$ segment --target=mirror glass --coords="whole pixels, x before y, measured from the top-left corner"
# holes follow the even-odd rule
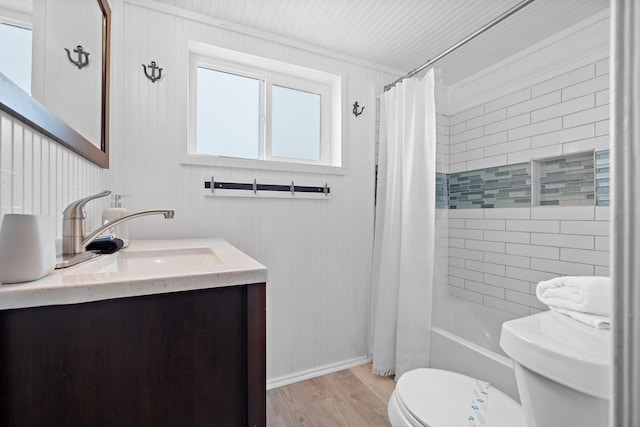
[[[45,134],[102,167],[108,167],[108,114],[110,10],[106,0],[0,0],[0,73],[0,108],[28,123]]]

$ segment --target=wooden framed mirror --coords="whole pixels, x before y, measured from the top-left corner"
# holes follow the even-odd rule
[[[92,3],[85,0],[76,0],[92,8],[87,12],[77,8],[71,8],[66,0],[34,0],[31,17],[34,31],[33,66],[40,74],[34,73],[32,80],[32,97],[0,72],[0,109],[26,123],[59,143],[103,168],[109,168],[109,79],[111,11],[107,0],[96,0]],[[95,19],[82,21],[83,15],[67,17],[81,23],[78,30],[96,32],[91,36],[97,40],[90,57],[93,76],[95,89],[91,91],[84,90],[85,86],[66,87],[65,83],[72,83],[88,76],[86,69],[80,69],[68,60],[58,37],[49,33],[36,33],[36,26],[45,21],[46,31],[51,31],[52,25],[44,20],[59,20],[69,11],[79,14],[85,13],[96,17]],[[73,125],[73,120],[85,120],[79,113],[82,109],[95,111],[94,131],[83,130],[84,122],[77,122]],[[65,119],[64,107],[59,107],[54,103],[58,100],[62,100],[72,107],[66,114],[69,119]],[[89,99],[81,99],[83,92],[93,92],[97,95]],[[68,67],[56,72],[52,54],[57,62],[64,61],[58,68]],[[72,51],[77,46],[65,41],[71,51],[71,56],[76,54]],[[69,24],[60,22],[60,26],[69,28]],[[47,64],[44,73],[42,64]],[[56,4],[62,11],[55,9]],[[36,40],[43,41],[36,45]]]

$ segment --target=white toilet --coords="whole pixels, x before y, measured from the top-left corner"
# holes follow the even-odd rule
[[[461,426],[478,427],[525,427],[524,418],[520,405],[502,392],[475,379],[458,373],[443,370],[423,368],[410,371],[404,374],[398,381],[388,404],[388,416],[393,427],[423,426],[434,427],[457,427]]]
[[[506,322],[502,326],[500,345],[514,362],[517,384],[528,427],[600,427],[609,425],[610,375],[611,369],[612,339],[610,331],[597,329],[555,312],[548,311],[531,316]]]

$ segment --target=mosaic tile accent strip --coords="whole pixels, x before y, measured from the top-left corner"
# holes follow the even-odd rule
[[[486,208],[523,207],[531,207],[531,167],[529,162],[515,164],[450,174],[449,181],[449,209]]]
[[[610,189],[610,175],[609,162],[610,158],[609,153],[609,149],[595,153],[595,180],[596,202],[596,206],[609,206],[610,198],[609,199]]]
[[[436,186],[436,198],[435,205],[436,209],[448,209],[449,190],[448,192],[449,184],[449,174],[445,173],[436,173],[436,180],[435,178]]]
[[[436,173],[436,208],[445,208],[447,200],[451,209],[522,207],[530,207],[532,203],[532,182],[531,165],[529,162],[449,174]],[[609,206],[609,187],[610,183],[609,150],[580,153],[535,162],[539,167],[539,206],[564,206],[587,205]]]
[[[583,152],[535,162],[539,167],[539,206],[594,205],[595,196],[594,175],[594,152]]]

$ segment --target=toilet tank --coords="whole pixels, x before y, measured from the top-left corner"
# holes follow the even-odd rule
[[[523,410],[529,426],[544,427],[590,426],[601,427],[609,424],[609,404],[611,389],[610,379],[612,359],[612,339],[610,331],[597,329],[555,312],[548,311],[531,316],[506,322],[502,326],[500,345],[513,360]]]

